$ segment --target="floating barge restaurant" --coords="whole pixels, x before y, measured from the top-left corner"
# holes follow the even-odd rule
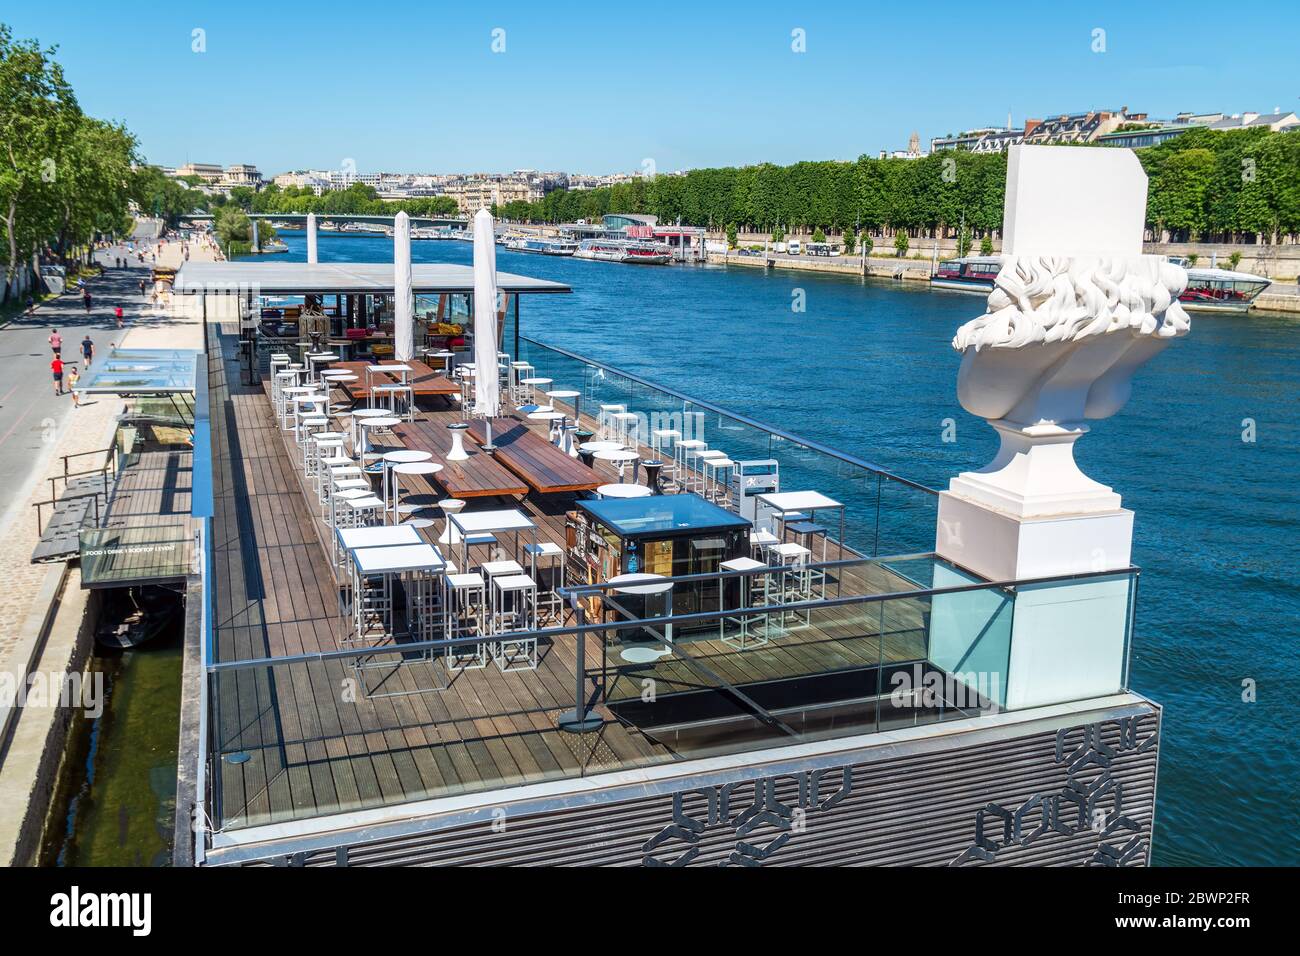
[[[1102,418],[1119,408],[1071,402],[1052,382],[1024,380],[1017,404],[982,386],[986,373],[1013,389],[1034,355],[996,347],[964,349],[961,400],[1004,435],[1000,459],[940,493],[858,458],[540,341],[525,327],[529,295],[568,292],[565,286],[500,273],[497,284],[512,297],[497,353],[502,409],[493,420],[474,417],[474,353],[415,343],[415,358],[398,363],[354,351],[347,361],[319,339],[261,341],[252,318],[260,296],[393,296],[391,266],[187,263],[175,286],[207,315],[205,404],[195,435],[196,486],[211,481],[211,514],[200,515],[203,605],[189,633],[178,808],[178,863],[204,865],[564,864],[640,865],[1011,864],[1142,865],[1150,859],[1161,710],[1128,686],[1138,571],[1128,560],[1132,518],[1112,491],[1063,466],[1058,452],[1083,432],[1068,416]],[[1023,149],[1013,156],[1007,195],[1019,194],[1019,241],[1028,242],[1037,181],[1057,175],[1052,154],[1117,152]],[[470,267],[415,267],[418,293],[466,297],[474,291]],[[1098,157],[1100,185],[1136,202],[1138,168]],[[1065,219],[1074,236],[1097,216],[1104,236],[1113,206],[1094,203]],[[1044,448],[1055,463],[1049,496],[1021,482],[1020,465],[1041,478]],[[1070,169],[1064,195],[1089,194],[1087,172]],[[1034,397],[1051,393],[1058,402],[1052,424]],[[985,334],[980,319],[960,331],[958,341]]]

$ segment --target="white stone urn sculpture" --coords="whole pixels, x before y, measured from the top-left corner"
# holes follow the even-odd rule
[[[1073,444],[1088,431],[1087,422],[1114,416],[1129,401],[1134,373],[1188,329],[1189,319],[1177,300],[1186,283],[1186,272],[1163,257],[1141,254],[1148,182],[1131,150],[1019,145],[1009,154],[1002,265],[984,314],[962,325],[951,344],[962,354],[957,390],[962,407],[989,422],[1000,436],[1000,451],[985,468],[957,475],[941,498],[936,551],[977,573],[999,580],[1129,565],[1132,516],[1114,490],[1084,475],[1074,461]],[[1100,519],[1090,526],[1077,523],[1083,515]]]
[[[1089,430],[1084,421],[1109,418],[1127,404],[1136,371],[1189,328],[1188,318],[1176,299],[1186,284],[1186,271],[1158,256],[1110,257],[1006,256],[985,314],[960,327],[952,344],[962,355],[957,391],[964,409],[987,420],[998,432],[1002,443],[997,457],[982,470],[957,477],[952,488],[999,510],[1022,517],[1119,508],[1119,495],[1083,474],[1073,460],[1073,443]]]

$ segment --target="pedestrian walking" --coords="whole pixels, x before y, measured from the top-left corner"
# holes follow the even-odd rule
[[[91,312],[92,302],[92,296],[87,288],[83,293],[83,304],[87,313]]]
[[[139,288],[141,296],[145,296],[146,290],[146,280],[142,277],[139,282]]]
[[[51,368],[54,385],[54,395],[61,396],[63,392],[63,378],[64,364],[56,353],[51,363]]]
[[[62,338],[57,329],[52,329],[47,341],[51,348],[54,356],[58,357],[61,353]]]
[[[124,313],[122,308],[120,305],[116,307],[114,312],[117,328],[123,328],[124,320]]]
[[[94,353],[94,344],[88,332],[86,336],[81,343],[81,350],[84,362],[88,367],[92,364]]]
[[[76,365],[74,364],[68,367],[68,390],[72,396],[74,407],[79,407],[79,396],[76,389],[79,379],[79,374]]]

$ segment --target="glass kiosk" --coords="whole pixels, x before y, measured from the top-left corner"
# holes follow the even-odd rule
[[[691,493],[630,499],[578,500],[576,512],[572,513],[575,571],[573,579],[598,584],[620,575],[644,573],[671,577],[718,574],[721,562],[747,555],[750,522]],[[671,594],[674,615],[719,609],[718,578],[676,583]],[[736,582],[729,579],[727,587],[736,587]]]

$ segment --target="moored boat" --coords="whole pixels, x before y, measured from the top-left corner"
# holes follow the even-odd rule
[[[1184,309],[1192,311],[1244,313],[1249,310],[1251,304],[1271,283],[1270,279],[1253,274],[1215,268],[1199,268],[1187,267],[1185,260],[1171,257],[1170,261],[1187,268],[1188,284],[1178,298]]]
[[[1001,258],[997,256],[977,256],[973,257],[962,257],[940,261],[930,280],[930,287],[977,294],[986,294],[993,289],[996,277],[1001,268]]]
[[[641,240],[611,239],[585,239],[578,246],[573,255],[579,258],[626,263],[649,264],[664,264],[671,260],[671,249],[667,245]]]
[[[560,256],[570,256],[574,255],[578,247],[577,243],[567,239],[537,236],[514,236],[507,238],[503,245],[510,250],[515,251]]]

